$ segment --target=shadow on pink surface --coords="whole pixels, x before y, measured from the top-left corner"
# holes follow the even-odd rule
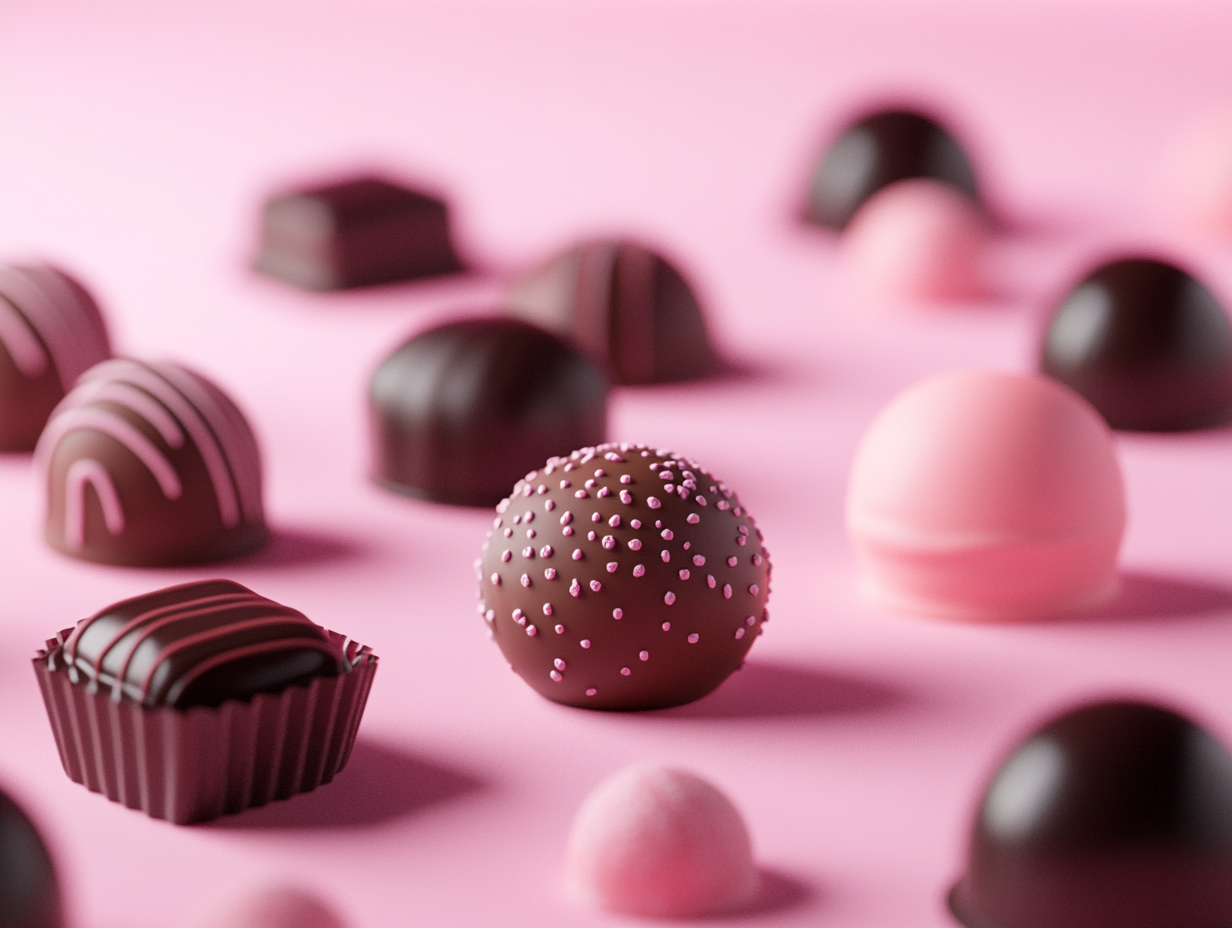
[[[355,539],[321,531],[296,528],[274,528],[269,544],[251,556],[231,562],[227,565],[241,570],[245,568],[277,568],[341,563],[357,559],[367,553],[363,544]]]
[[[816,888],[791,875],[779,870],[759,867],[760,885],[757,895],[748,905],[730,913],[726,917],[739,917],[751,915],[766,915],[796,908],[810,902],[816,902],[822,895]]]
[[[332,782],[314,791],[213,821],[202,827],[244,829],[336,829],[369,827],[410,815],[428,807],[482,790],[486,786],[478,777],[361,736],[356,742],[347,765]]]
[[[1215,613],[1232,611],[1232,588],[1207,581],[1136,571],[1122,572],[1120,590],[1111,602],[1081,617],[1077,621],[1107,621],[1195,618]]]
[[[647,713],[649,717],[670,718],[750,718],[878,712],[893,709],[906,703],[909,699],[902,690],[880,682],[836,672],[819,670],[772,661],[749,661],[714,692],[700,700],[683,706]]]

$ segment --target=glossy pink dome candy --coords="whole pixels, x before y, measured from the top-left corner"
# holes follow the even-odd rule
[[[199,928],[346,928],[345,922],[322,900],[313,893],[291,885],[278,884],[249,891],[233,899],[210,917],[199,923]]]
[[[568,848],[567,889],[580,902],[611,911],[651,917],[688,917],[728,911],[750,901],[759,887],[749,835],[740,814],[727,797],[703,779],[680,770],[648,765],[625,768],[599,785],[584,802],[574,820]]]
[[[860,208],[842,237],[844,267],[853,288],[865,297],[891,302],[937,302],[975,300],[986,291],[984,267],[988,236],[985,220],[974,202],[950,185],[934,180],[917,178],[897,182],[881,189]]]
[[[962,370],[933,377],[901,393],[879,414],[863,438],[853,466],[847,501],[848,528],[861,564],[864,590],[872,599],[902,609],[952,618],[992,621],[1039,618],[1099,604],[1115,592],[1117,556],[1125,521],[1124,490],[1111,432],[1090,404],[1069,388],[1042,376]]]

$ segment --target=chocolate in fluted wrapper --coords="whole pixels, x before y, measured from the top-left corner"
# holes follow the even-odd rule
[[[288,687],[280,693],[256,695],[249,701],[230,700],[217,707],[149,708],[71,682],[59,655],[71,630],[65,630],[34,658],[34,665],[65,770],[73,780],[120,803],[177,824],[202,822],[305,792],[329,782],[347,763],[377,665],[377,657],[367,648],[329,631],[330,637],[345,655],[348,672],[316,678],[309,685]]]

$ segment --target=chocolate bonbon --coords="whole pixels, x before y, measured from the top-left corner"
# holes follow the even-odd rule
[[[935,376],[904,391],[883,410],[867,430],[853,462],[847,502],[848,529],[861,563],[863,590],[873,600],[893,607],[945,617],[983,621],[1033,619],[1075,611],[1106,601],[1116,590],[1116,562],[1125,522],[1125,492],[1111,432],[1093,408],[1073,391],[1045,377],[984,371],[959,371]]]
[[[667,451],[622,443],[581,449],[564,458],[554,458],[521,480],[501,505],[479,562],[480,612],[511,667],[538,693],[559,703],[598,709],[652,709],[687,703],[715,690],[740,665],[767,618],[770,565],[759,531],[733,492],[696,463]]]
[[[114,359],[91,368],[55,410],[36,448],[36,462],[45,476],[47,489],[46,540],[57,550],[81,558],[115,564],[155,566],[205,562],[244,554],[264,544],[268,537],[263,514],[260,457],[254,436],[241,412],[222,390],[204,377],[179,365]]]
[[[805,217],[813,223],[837,230],[845,228],[857,211],[875,192],[892,183],[911,178],[930,178],[947,183],[977,202],[979,198],[975,174],[962,148],[951,134],[932,117],[907,109],[890,109],[868,115],[846,128],[830,145],[814,173],[805,210]]]
[[[600,367],[553,334],[515,318],[487,318],[451,322],[421,333],[403,344],[381,363],[371,379],[370,394],[375,479],[390,489],[442,503],[490,506],[505,496],[514,480],[549,457],[604,440],[606,427],[607,381]]]
[[[72,387],[79,375],[112,354],[107,331],[100,309],[86,289],[68,274],[47,264],[0,264],[0,451],[32,451],[54,407]]]
[[[728,912],[750,902],[760,885],[747,826],[732,801],[707,781],[687,771],[652,765],[637,765],[613,774],[589,795],[574,818],[568,845],[566,889],[578,902],[609,911],[660,918],[687,918]]]
[[[34,824],[18,804],[0,790],[0,924],[6,928],[63,928],[63,915],[60,888],[51,854]]]
[[[173,586],[111,605],[50,640],[33,662],[63,764],[70,778],[125,805],[177,823],[203,821],[310,790],[329,781],[346,764],[376,667],[376,659],[366,647],[316,625],[300,613],[229,580],[207,580]]]
[[[1214,737],[1185,717],[1162,707],[1134,701],[1107,701],[1076,708],[1047,723],[1024,741],[1001,767],[983,797],[971,835],[967,871],[950,895],[951,910],[967,928],[1204,928],[1232,924],[1232,756]]]
[[[462,269],[451,239],[447,204],[443,200],[378,177],[361,177],[341,182],[303,188],[271,198],[264,207],[260,249],[254,266],[262,272],[310,290],[327,291],[453,273]]]
[[[1066,296],[1048,324],[1042,348],[1040,370],[1083,394],[1115,429],[1154,431],[1184,430],[1218,424],[1232,418],[1232,326],[1223,307],[1207,287],[1183,269],[1158,259],[1136,257],[1110,261],[1090,273]]]
[[[669,260],[646,246],[628,240],[602,240],[578,244],[516,281],[507,294],[512,312],[560,335],[606,367],[613,380],[620,383],[652,383],[696,378],[715,370],[718,360],[708,332],[702,308],[690,284]]]

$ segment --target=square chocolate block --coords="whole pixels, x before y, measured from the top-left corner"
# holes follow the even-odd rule
[[[447,207],[444,201],[375,177],[362,178],[300,190],[270,198],[264,207],[260,250],[255,263],[256,270],[307,289],[326,291],[446,274],[463,270],[450,239]]]

